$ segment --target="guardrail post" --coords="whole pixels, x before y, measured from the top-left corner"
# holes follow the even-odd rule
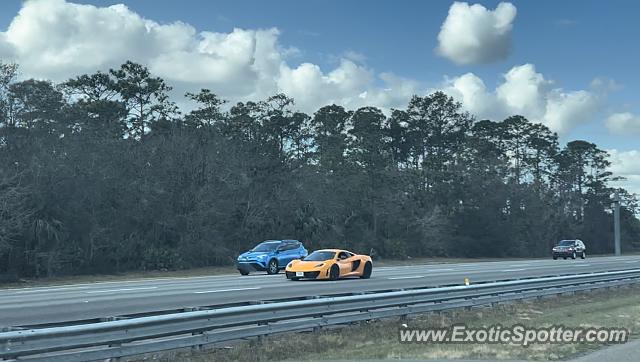
[[[315,326],[311,329],[313,333],[315,333],[321,330],[322,328],[322,324]],[[314,300],[321,299],[321,297],[319,296],[311,296],[306,298],[307,299],[312,299]],[[319,316],[322,320],[323,315],[324,314],[319,314]]]
[[[101,318],[99,319],[103,322],[115,321],[120,319],[122,319],[115,316],[112,316],[108,317]],[[112,357],[106,360],[109,362],[117,362],[121,360],[121,358],[119,357]],[[121,343],[111,343],[113,344],[108,344],[108,347],[121,347]]]
[[[359,309],[360,314],[361,313],[365,313],[369,312],[369,308],[361,308],[363,309]],[[366,295],[370,293],[362,292],[358,292],[360,293],[355,293],[352,295]]]
[[[405,322],[409,320],[409,315],[407,314],[402,314],[404,315],[400,315],[399,321],[401,322]]]
[[[257,339],[259,343],[263,343],[266,335],[262,334],[261,334],[257,336]],[[270,324],[266,321],[260,321],[257,324],[258,326],[262,326]],[[259,301],[255,304],[261,305],[266,304],[265,301]]]
[[[187,307],[182,309],[186,312],[190,312],[202,310],[202,308],[198,307]],[[201,344],[196,344],[192,346],[192,350],[195,351],[202,351],[205,347]],[[193,331],[192,336],[196,336],[203,335],[205,331],[197,331],[199,332],[194,332]]]
[[[192,349],[195,351],[202,351],[203,349],[203,345],[201,344],[197,344],[192,347]],[[195,332],[191,334],[194,336],[200,336],[204,334],[204,332],[200,331],[201,332]]]
[[[117,362],[121,361],[121,358],[119,357],[112,357],[106,360],[109,362]],[[109,347],[120,347],[121,345],[120,343],[116,343],[118,344],[109,345]]]
[[[5,358],[0,357],[0,361],[13,361],[17,359],[17,355],[16,357],[12,356],[9,356]],[[14,328],[10,327],[1,327],[0,330],[0,332],[9,332],[14,330]]]

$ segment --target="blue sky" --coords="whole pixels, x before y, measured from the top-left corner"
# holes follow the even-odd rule
[[[323,98],[303,91],[315,83],[297,83],[285,77],[298,69],[309,77],[330,77],[333,69],[362,75],[362,81],[349,86],[353,94],[342,94],[345,105],[358,105],[353,101],[364,89],[374,104],[384,108],[397,106],[405,100],[399,95],[390,98],[382,90],[391,88],[394,93],[399,84],[389,85],[379,75],[389,73],[406,80],[407,88],[419,92],[445,88],[462,75],[472,73],[475,80],[482,80],[492,101],[496,99],[495,89],[505,82],[504,74],[517,67],[528,63],[535,68],[527,74],[537,74],[547,80],[545,87],[554,91],[540,97],[539,114],[551,105],[547,97],[568,98],[580,91],[589,96],[594,105],[575,112],[577,118],[561,131],[561,140],[586,139],[608,150],[616,149],[620,154],[620,170],[638,178],[638,192],[640,187],[640,107],[638,103],[640,91],[640,48],[637,44],[640,33],[639,23],[640,3],[636,1],[509,1],[518,10],[509,32],[511,52],[507,56],[488,62],[460,64],[436,53],[439,42],[438,35],[452,5],[451,1],[293,1],[214,1],[73,1],[77,4],[93,4],[99,9],[123,2],[131,13],[163,25],[181,22],[188,24],[198,33],[204,31],[229,34],[236,28],[251,30],[278,28],[279,33],[271,36],[277,44],[285,68],[276,73],[278,87],[257,83],[256,88],[291,90],[301,106],[317,106],[303,97]],[[239,74],[235,79],[212,74],[213,89],[233,99],[263,94],[248,88],[227,87],[227,82],[246,83],[251,78],[236,66],[229,66]],[[0,3],[0,32],[12,35],[8,28],[24,4],[17,0],[5,0]],[[22,69],[30,76],[58,78],[67,73],[39,68],[23,55],[34,48],[7,54],[16,56],[18,62],[28,64]],[[40,12],[34,11],[26,24],[34,24],[34,17],[45,17],[67,4],[60,0],[39,0]],[[604,121],[616,114],[628,115],[629,121],[620,123],[615,132]],[[187,76],[168,81],[184,88],[208,85],[189,81]],[[47,25],[78,30],[82,25],[65,26],[64,22],[76,21],[62,17]],[[498,8],[499,1],[478,1],[487,11]],[[111,66],[119,58],[95,63],[97,68]],[[486,114],[506,114],[504,103],[501,109],[486,109]],[[547,121],[560,117],[558,123],[571,116],[545,114]],[[319,73],[310,68],[297,68],[305,62],[320,68]],[[350,68],[344,64],[343,59],[352,59],[356,64]],[[593,87],[593,79],[600,79],[601,86]],[[160,73],[168,67],[151,66]],[[21,37],[22,43],[32,38]],[[333,88],[320,88],[328,92]],[[266,78],[273,76],[266,71]],[[367,75],[372,78],[367,84]]]
[[[180,1],[79,1],[74,2],[105,6],[122,3],[143,16],[161,22],[185,21],[200,30],[228,32],[237,27],[250,29],[276,27],[282,31],[281,40],[283,44],[297,47],[303,52],[300,60],[308,61],[329,67],[332,56],[351,50],[366,56],[366,64],[380,71],[393,71],[400,75],[428,82],[438,82],[444,74],[455,75],[469,70],[484,78],[498,80],[496,75],[517,64],[532,63],[541,71],[567,88],[576,89],[582,88],[597,76],[609,77],[623,84],[627,91],[614,95],[621,102],[635,103],[640,89],[640,72],[635,70],[640,62],[640,48],[637,43],[640,32],[640,3],[636,1],[614,1],[572,0],[510,1],[519,9],[513,32],[513,52],[509,58],[496,64],[472,66],[457,66],[433,53],[437,43],[436,37],[452,1],[373,1],[369,2],[332,0],[312,1],[284,0],[274,1],[252,0],[214,1],[200,0]],[[4,0],[0,6],[3,25],[7,25],[20,8],[21,0]],[[486,7],[493,8],[501,1],[478,1]]]
[[[636,1],[584,1],[572,0],[510,1],[519,9],[513,32],[513,52],[509,58],[496,64],[460,67],[433,54],[437,43],[436,37],[452,1],[373,1],[369,2],[332,0],[312,1],[285,0],[273,1],[254,0],[212,1],[203,0],[165,1],[110,1],[73,1],[79,3],[103,6],[123,3],[144,17],[164,23],[179,21],[187,22],[200,30],[228,32],[237,27],[250,29],[276,27],[282,31],[281,40],[283,44],[297,47],[303,52],[300,60],[308,61],[329,67],[332,56],[351,50],[366,56],[366,64],[380,71],[393,71],[400,75],[428,82],[438,82],[444,74],[454,75],[464,72],[471,71],[487,79],[500,80],[495,76],[516,64],[533,63],[541,71],[567,88],[576,89],[582,88],[597,76],[609,77],[623,84],[627,91],[614,95],[621,102],[635,103],[640,86],[640,72],[634,70],[640,61],[640,49],[637,45],[637,38],[640,34],[640,24],[637,20],[640,4]],[[0,5],[1,23],[5,28],[21,7],[21,0],[5,0]],[[478,1],[488,8],[495,8],[500,1]]]

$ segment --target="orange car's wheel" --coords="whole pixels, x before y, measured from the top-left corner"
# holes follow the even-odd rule
[[[338,280],[339,278],[340,271],[338,265],[333,264],[330,270],[329,277],[330,280]]]
[[[372,265],[370,262],[366,262],[361,278],[365,279],[369,279],[372,273]]]

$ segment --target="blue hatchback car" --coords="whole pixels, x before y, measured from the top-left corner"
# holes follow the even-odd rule
[[[281,270],[285,268],[288,263],[295,259],[301,259],[307,256],[308,252],[299,240],[268,240],[259,244],[251,250],[244,253],[240,254],[236,262],[237,270],[243,275],[247,275],[253,271],[267,271],[268,274],[276,274]]]

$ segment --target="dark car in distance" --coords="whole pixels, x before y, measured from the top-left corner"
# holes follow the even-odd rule
[[[236,262],[236,266],[241,275],[247,275],[253,271],[265,271],[269,274],[276,274],[287,266],[287,264],[296,259],[302,259],[307,256],[308,252],[300,241],[296,240],[284,239],[286,240],[267,240],[260,243],[252,249],[239,255]]]
[[[559,257],[566,259],[570,257],[575,260],[580,255],[581,259],[586,259],[586,248],[584,243],[578,239],[573,240],[561,240],[552,250],[552,256],[555,261]]]

